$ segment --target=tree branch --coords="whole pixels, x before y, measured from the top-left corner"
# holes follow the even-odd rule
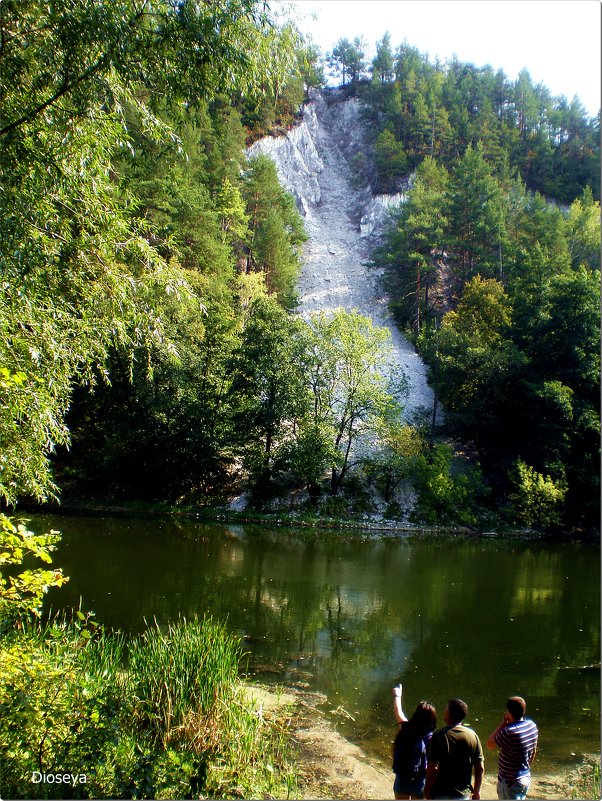
[[[115,41],[102,56],[92,65],[86,70],[74,79],[70,81],[65,81],[56,92],[29,112],[0,129],[0,137],[17,128],[23,124],[31,121],[46,109],[55,103],[77,86],[91,77],[106,65],[111,55],[117,44]],[[134,26],[145,13],[143,7],[137,14],[128,21],[127,26],[132,29]]]

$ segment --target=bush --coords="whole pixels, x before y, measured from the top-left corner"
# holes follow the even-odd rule
[[[453,451],[450,445],[440,444],[434,446],[428,454],[417,457],[416,463],[415,488],[418,494],[416,509],[412,516],[416,521],[433,525],[473,525],[478,522],[481,511],[481,500],[488,493],[479,468],[475,465],[466,466],[454,461]]]
[[[549,475],[543,476],[520,459],[515,464],[511,477],[516,489],[509,498],[518,521],[528,526],[546,529],[561,524],[566,488],[561,481],[555,482]]]
[[[0,639],[0,789],[5,798],[143,798],[230,797],[234,794],[251,797],[277,792],[290,781],[281,733],[251,710],[238,680],[239,641],[212,619],[178,622],[163,630],[155,627],[132,639],[117,633],[108,633],[80,612],[73,621],[55,620],[45,625],[34,621]],[[85,774],[85,783],[68,784],[32,783],[32,772]]]

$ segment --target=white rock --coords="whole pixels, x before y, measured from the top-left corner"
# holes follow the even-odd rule
[[[408,379],[409,391],[405,414],[407,418],[418,408],[432,408],[433,394],[427,383],[425,366],[412,345],[398,330],[388,311],[388,300],[382,286],[382,271],[365,267],[369,259],[372,237],[377,237],[387,218],[387,212],[404,201],[404,194],[371,196],[366,190],[354,189],[350,181],[351,171],[346,157],[367,148],[363,124],[360,118],[361,102],[356,98],[329,105],[319,93],[314,93],[304,112],[302,122],[284,137],[262,139],[249,149],[250,155],[259,152],[268,154],[275,162],[281,182],[293,194],[306,218],[309,240],[303,248],[304,263],[298,286],[300,303],[299,312],[306,319],[312,312],[328,312],[340,308],[357,311],[390,331],[393,357],[397,369],[401,368]]]

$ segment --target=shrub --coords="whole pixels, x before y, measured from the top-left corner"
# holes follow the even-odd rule
[[[0,641],[0,792],[7,798],[181,798],[205,795],[216,798],[233,796],[258,797],[279,792],[292,781],[286,761],[284,733],[251,710],[237,677],[240,643],[219,624],[210,619],[178,622],[163,630],[155,626],[133,639],[118,633],[108,633],[80,612],[71,621],[56,619],[45,625],[36,620],[4,635]],[[72,785],[31,782],[33,771],[83,773],[88,781]]]
[[[566,488],[561,481],[556,482],[548,475],[544,476],[519,458],[515,464],[511,477],[516,489],[509,497],[518,521],[528,526],[543,528],[548,528],[561,523]]]
[[[419,522],[435,525],[448,525],[452,524],[471,525],[477,524],[481,510],[481,500],[487,492],[479,467],[475,465],[460,465],[454,462],[453,450],[450,445],[440,444],[434,446],[428,454],[418,456],[416,460],[415,487],[418,497],[415,511],[412,516]]]

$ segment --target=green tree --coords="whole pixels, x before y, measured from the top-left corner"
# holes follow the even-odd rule
[[[327,56],[327,61],[336,74],[341,74],[342,82],[344,86],[347,82],[347,78],[351,82],[357,81],[361,76],[365,68],[365,45],[361,37],[355,37],[352,43],[345,37],[338,40],[333,49],[330,55]]]
[[[255,300],[249,309],[239,347],[233,354],[231,366],[232,376],[231,398],[236,435],[242,446],[254,493],[261,499],[267,498],[272,490],[271,483],[274,476],[274,465],[281,451],[290,440],[297,421],[304,416],[307,398],[301,367],[299,327],[300,321],[290,316],[272,299],[266,297]]]
[[[331,316],[313,315],[309,322],[310,332],[308,336],[304,373],[311,392],[312,419],[315,426],[329,430],[337,461],[331,467],[331,489],[334,494],[338,492],[348,472],[354,463],[351,459],[360,460],[366,445],[371,444],[375,433],[384,420],[397,419],[401,416],[401,402],[405,389],[405,378],[397,375],[395,384],[383,375],[383,368],[386,364],[387,345],[390,335],[386,329],[378,328],[356,312],[337,311]]]
[[[0,491],[7,500],[24,493],[44,497],[50,488],[47,460],[55,445],[69,439],[63,420],[69,405],[73,381],[92,381],[103,369],[109,346],[134,348],[143,340],[159,342],[164,336],[164,325],[153,301],[163,293],[187,292],[181,272],[168,266],[155,246],[147,221],[135,219],[132,194],[116,184],[113,157],[118,146],[129,141],[125,109],[132,106],[156,136],[167,136],[167,129],[153,113],[149,98],[166,94],[185,102],[211,97],[235,79],[239,91],[254,91],[264,66],[247,46],[248,36],[265,28],[268,19],[251,0],[225,0],[211,4],[157,2],[151,9],[130,0],[109,3],[51,4],[33,1],[3,4],[0,20],[2,59],[0,70],[0,179],[3,189],[0,205],[0,236],[3,264],[3,290],[0,302],[0,363],[12,374],[26,376],[17,398],[29,397],[27,408],[20,401],[4,405],[2,430],[11,432],[0,448],[5,458]],[[19,457],[29,453],[33,457],[16,470]]]
[[[445,170],[433,160],[427,157],[417,168],[415,180],[396,218],[395,227],[391,227],[386,235],[384,248],[376,255],[377,261],[383,259],[389,266],[389,287],[404,324],[409,323],[414,331],[419,334],[423,324],[427,322],[441,301],[438,294],[439,274],[445,245],[444,232],[446,228],[446,190],[448,178]]]
[[[436,364],[435,380],[437,393],[445,407],[450,418],[464,435],[469,434],[485,449],[497,447],[508,434],[507,410],[511,405],[511,394],[514,380],[520,375],[526,359],[511,340],[512,311],[510,301],[501,284],[495,279],[482,279],[478,275],[467,284],[456,310],[446,314],[434,340]]]
[[[223,240],[229,244],[237,252],[241,251],[247,236],[249,218],[246,212],[243,198],[240,189],[226,177],[223,181],[216,202],[218,213],[220,217],[220,224]]]
[[[452,252],[450,256],[453,266],[454,282],[453,291],[461,293],[467,281],[478,273],[487,278],[499,276],[502,269],[505,228],[503,197],[500,187],[485,160],[482,147],[479,143],[475,148],[470,145],[451,173],[448,214],[448,240]]]
[[[376,170],[376,191],[380,193],[391,193],[398,191],[400,181],[404,176],[408,168],[408,164],[402,143],[397,141],[393,133],[386,128],[378,136],[374,146]]]
[[[537,288],[543,288],[551,275],[568,270],[570,258],[566,234],[566,225],[563,213],[556,205],[549,203],[541,194],[528,192],[523,182],[518,179],[511,184],[507,194],[506,211],[506,231],[508,240],[505,249],[502,268],[503,275],[509,286],[517,287],[513,294],[519,302],[520,294],[526,295],[528,285],[533,284]],[[522,284],[522,289],[518,290],[518,283]]]
[[[418,459],[424,452],[426,448],[426,442],[419,429],[404,422],[387,420],[380,426],[374,451],[370,456],[364,468],[366,472],[375,482],[377,488],[385,501],[389,503],[394,502],[395,492],[402,482],[411,480],[416,470]]]
[[[464,465],[459,460],[455,460],[452,447],[444,442],[434,446],[427,454],[418,456],[415,471],[415,486],[419,497],[413,517],[421,522],[433,525],[448,525],[452,523],[463,525],[475,525],[478,521],[479,509],[483,498],[487,493],[478,465]]]
[[[553,481],[549,475],[545,476],[539,473],[519,459],[515,466],[514,478],[515,490],[510,497],[518,521],[523,524],[545,529],[561,523],[562,519],[563,503],[567,488]]]
[[[568,246],[570,252],[571,262],[574,269],[584,265],[593,270],[600,270],[601,235],[600,216],[600,203],[594,201],[591,189],[587,185],[580,198],[575,199],[570,207],[566,223]]]
[[[28,613],[40,616],[43,597],[50,587],[60,587],[69,579],[63,575],[61,569],[28,568],[17,574],[14,571],[18,565],[20,570],[25,562],[31,562],[32,557],[50,565],[52,560],[50,554],[55,548],[60,537],[55,530],[38,536],[29,530],[23,522],[17,522],[4,514],[0,514],[0,623],[2,627],[17,617]],[[7,569],[12,571],[11,575],[7,575]]]
[[[304,47],[298,51],[298,68],[304,84],[305,89],[316,88],[324,86],[326,82],[324,73],[323,56],[319,47],[311,41]]]
[[[247,260],[247,271],[260,271],[264,273],[269,290],[275,292],[284,305],[293,306],[295,301],[295,287],[300,269],[299,254],[300,246],[306,239],[302,219],[296,208],[293,198],[279,184],[274,162],[266,156],[260,155],[251,160],[244,177],[243,190],[250,222],[249,250]]]
[[[394,76],[394,62],[393,53],[391,47],[391,37],[388,30],[376,44],[376,53],[372,63],[372,68],[373,76],[379,80],[383,84],[390,81]]]

